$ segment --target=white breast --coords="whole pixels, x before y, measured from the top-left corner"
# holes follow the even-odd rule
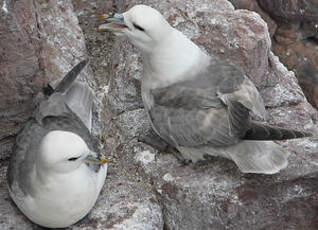
[[[68,226],[75,223],[86,215],[94,205],[106,178],[107,165],[102,166],[98,173],[96,173],[88,168],[84,163],[79,169],[71,173],[52,176],[44,183],[38,182],[36,193],[34,197],[29,196],[25,198],[24,202],[20,208],[29,219],[38,224],[47,227],[59,228]]]
[[[204,69],[210,64],[210,57],[206,54],[195,44],[178,30],[176,30],[170,36],[155,47],[152,53],[146,54],[143,55],[144,73],[143,83],[144,87],[150,89],[166,87],[177,82],[191,79],[194,76],[203,69]]]

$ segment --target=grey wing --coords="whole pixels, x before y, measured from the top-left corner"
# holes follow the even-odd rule
[[[266,117],[266,113],[264,105],[263,100],[256,87],[247,76],[243,73],[241,69],[231,64],[217,58],[218,57],[213,57],[210,65],[207,70],[202,74],[210,79],[210,84],[216,85],[217,94],[220,99],[227,105],[229,105],[233,102],[238,102],[246,108],[253,112],[256,115],[263,119]]]
[[[49,132],[53,130],[60,130],[69,131],[77,134],[82,137],[90,149],[98,153],[98,139],[92,136],[86,124],[84,124],[83,120],[89,121],[85,115],[83,118],[83,110],[87,114],[85,111],[91,111],[91,108],[79,109],[75,109],[74,113],[67,103],[72,100],[59,93],[54,93],[48,100],[42,101],[34,114],[17,137],[15,146],[11,155],[8,171],[8,184],[11,191],[16,194],[32,194],[33,192],[30,181],[35,162],[37,151],[38,151],[41,139]],[[77,95],[72,90],[71,95]],[[79,112],[80,110],[79,117],[75,112]],[[88,105],[89,101],[85,104]]]
[[[47,130],[60,130],[69,131],[77,134],[82,137],[88,146],[91,151],[99,152],[99,145],[98,139],[91,134],[92,117],[93,97],[92,93],[89,87],[81,83],[73,83],[72,87],[68,90],[66,94],[55,93],[46,101],[40,104],[36,118],[37,121]]]
[[[50,117],[50,122],[47,122],[43,125],[47,125],[46,129],[56,129],[59,127],[63,128],[63,130],[74,132],[83,138],[90,149],[96,151],[94,152],[99,152],[98,139],[91,135],[92,121],[92,113],[94,102],[94,97],[92,92],[90,88],[86,84],[79,82],[74,82],[66,94],[61,97],[63,109],[68,116],[55,116],[55,122],[52,122],[53,117]],[[43,119],[46,121],[48,118]]]
[[[255,110],[262,114],[265,110],[259,95],[254,85],[250,86],[251,82],[246,78],[242,72],[233,66],[218,60],[214,60],[207,70],[197,75],[194,80],[178,83],[165,88],[150,90],[150,96],[153,100],[153,106],[149,106],[148,112],[154,128],[158,134],[170,144],[174,146],[182,146],[191,147],[207,145],[218,146],[224,146],[231,145],[238,142],[245,134],[248,128],[249,118],[249,112]],[[254,94],[258,94],[257,98]]]
[[[32,172],[36,159],[36,155],[42,138],[49,132],[53,130],[59,130],[70,131],[77,134],[82,137],[91,150],[98,152],[98,143],[97,139],[91,136],[90,132],[92,120],[92,114],[93,98],[91,90],[85,85],[81,83],[74,82],[83,68],[87,65],[87,61],[85,60],[75,66],[61,81],[55,90],[51,90],[48,96],[47,100],[42,101],[35,111],[33,115],[16,138],[16,142],[11,155],[7,176],[9,188],[13,193],[22,195],[23,194],[33,193],[30,181]]]
[[[71,87],[67,92],[65,98],[66,103],[70,108],[82,121],[88,129],[89,130],[91,130],[92,124],[92,117],[93,99],[93,95],[90,88],[86,85],[82,83],[78,82],[74,82]]]
[[[80,119],[70,111],[69,116],[45,116],[40,125],[36,120],[32,119],[26,124],[21,133],[17,137],[15,145],[11,154],[7,177],[9,188],[16,194],[28,194],[32,195],[34,192],[31,185],[31,179],[36,160],[36,156],[38,151],[41,140],[48,132],[55,130],[60,130],[69,131],[77,134],[83,138],[91,150],[98,152],[98,140],[92,136],[89,131]]]
[[[39,143],[42,137],[46,135],[47,131],[43,128],[35,121],[31,118],[26,124],[23,129],[19,134],[16,139],[16,141],[11,154],[10,159],[7,175],[9,190],[17,196],[21,195],[20,196],[28,194],[33,194],[34,192],[31,186],[31,179],[30,175],[35,165],[36,155]]]

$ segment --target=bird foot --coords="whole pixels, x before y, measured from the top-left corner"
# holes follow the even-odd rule
[[[170,146],[167,152],[171,153],[182,165],[188,165],[194,162],[190,159],[185,158],[176,148]]]

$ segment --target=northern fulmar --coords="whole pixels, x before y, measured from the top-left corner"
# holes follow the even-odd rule
[[[226,61],[222,60],[213,54],[208,55],[182,33],[171,26],[157,10],[145,5],[137,5],[122,14],[117,13],[99,16],[108,22],[99,26],[99,31],[111,31],[120,36],[124,36],[141,51],[144,74],[142,80],[142,99],[153,128],[158,135],[172,146],[178,149],[184,158],[194,162],[204,159],[206,155],[221,156],[233,160],[241,171],[245,173],[253,173],[274,174],[287,166],[288,151],[272,140],[282,140],[307,136],[307,134],[299,131],[289,130],[262,124],[251,119],[251,112],[264,120],[266,113],[262,98],[254,84],[240,68]]]
[[[97,142],[91,133],[93,96],[89,86],[79,82],[73,82],[87,63],[86,59],[77,65],[62,79],[55,89],[46,90],[47,98],[41,102],[16,139],[16,143],[11,156],[7,176],[10,195],[18,207],[30,220],[39,225],[51,228],[60,228],[69,226],[84,217],[93,207],[104,184],[107,172],[106,158],[101,154],[97,153]]]

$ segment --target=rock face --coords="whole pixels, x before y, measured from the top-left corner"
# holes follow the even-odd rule
[[[87,51],[83,34],[75,10],[84,21],[84,29],[91,28],[95,33],[88,33],[87,41],[89,45],[98,46],[92,42],[99,42],[95,24],[87,25],[85,16],[92,10],[96,11],[96,6],[92,0],[89,5],[74,3],[74,9],[71,1],[60,0],[56,1],[24,0],[26,1],[5,1],[1,7],[1,16],[4,21],[0,21],[1,37],[0,50],[1,66],[0,71],[2,80],[0,86],[1,101],[0,146],[1,159],[6,159],[10,152],[14,137],[25,121],[32,112],[37,100],[36,96],[43,86],[61,77],[82,59],[87,58]],[[110,155],[111,146],[106,143],[105,155],[109,156],[112,165],[109,169],[107,180],[95,207],[87,217],[68,229],[163,229],[163,221],[161,207],[156,197],[147,184],[142,181],[135,168],[123,159],[117,160]],[[86,82],[93,90],[96,95],[93,131],[95,135],[99,136],[102,144],[104,143],[103,126],[103,105],[102,100],[107,90],[107,77],[104,72],[101,77],[101,69],[99,61],[94,54],[97,50],[102,57],[101,61],[106,62],[104,55],[110,50],[104,50],[100,40],[100,45],[96,50],[90,49],[90,54],[93,58],[91,66],[81,73],[81,80]],[[42,229],[29,221],[16,207],[9,197],[6,184],[6,172],[8,160],[1,160],[0,165],[0,229],[14,229],[18,230],[33,229]],[[91,68],[97,69],[95,77]],[[98,12],[95,12],[93,19],[97,18]]]
[[[309,102],[316,108],[318,108],[318,59],[317,55],[318,48],[317,44],[318,38],[318,1],[314,0],[304,0],[286,1],[282,0],[274,1],[261,0],[257,1],[251,0],[230,0],[237,9],[246,9],[254,11],[260,14],[263,19],[267,22],[271,36],[273,39],[273,51],[287,67],[289,69],[294,71],[299,82]]]
[[[0,144],[1,148],[0,155],[1,159],[7,157],[14,141],[15,136],[29,116],[34,107],[33,99],[42,88],[52,81],[62,76],[74,65],[80,60],[85,58],[85,44],[83,36],[76,17],[73,12],[71,2],[65,3],[54,3],[47,1],[40,1],[24,0],[22,1],[2,1],[1,12],[0,36],[1,41],[0,46],[0,73],[2,81],[0,86],[1,106],[0,114],[1,118]]]
[[[268,122],[284,127],[310,130],[316,133],[318,114],[306,101],[293,72],[288,71],[271,51],[271,41],[266,23],[255,13],[245,10],[235,10],[228,0],[202,0],[144,1],[140,0],[122,1],[110,1],[96,0],[90,1],[66,0],[53,1],[31,0],[12,1],[6,0],[1,5],[0,37],[6,43],[0,43],[0,72],[4,80],[0,85],[1,102],[0,145],[2,159],[8,156],[15,135],[34,107],[33,99],[39,90],[49,82],[63,76],[71,67],[86,56],[90,57],[90,67],[82,74],[82,80],[91,86],[96,94],[96,105],[94,133],[99,136],[105,153],[110,162],[106,183],[95,206],[89,215],[70,229],[180,229],[184,230],[203,229],[275,229],[316,229],[318,224],[318,152],[317,133],[312,138],[279,142],[291,151],[288,167],[279,174],[271,176],[241,174],[233,163],[225,159],[217,158],[191,165],[182,165],[170,152],[160,152],[149,146],[137,141],[151,131],[140,97],[140,80],[142,76],[142,66],[138,51],[126,41],[108,34],[97,33],[97,15],[110,11],[124,11],[138,3],[147,3],[161,11],[171,24],[183,32],[206,50],[243,67],[262,94],[268,111]],[[0,165],[0,229],[40,229],[25,218],[9,199],[5,182],[6,160],[1,160]]]
[[[276,20],[279,26],[274,37],[276,42],[273,45],[273,51],[279,56],[281,60],[289,69],[294,70],[299,81],[300,86],[302,87],[309,102],[318,109],[318,51],[318,5],[318,1],[312,0],[289,1],[259,1],[260,6],[272,17]]]
[[[283,21],[289,22],[291,21],[295,22],[304,21],[313,21],[318,20],[318,1],[316,0],[299,0],[291,1],[279,0],[275,1],[267,0],[258,0],[258,2],[262,8],[270,14],[273,18],[277,18],[278,20]]]
[[[0,157],[2,159],[8,155],[14,142],[14,137],[28,117],[29,113],[32,109],[32,99],[43,86],[47,83],[49,79],[43,76],[43,71],[41,70],[39,56],[38,54],[40,49],[39,35],[37,28],[36,16],[33,8],[33,4],[29,4],[30,1],[2,1],[0,12],[0,74],[1,78],[0,91],[0,114],[1,118],[0,145],[1,146]]]
[[[267,24],[268,26],[269,32],[272,38],[273,34],[274,35],[277,28],[277,24],[275,22],[259,5],[257,1],[249,0],[229,0],[233,5],[235,8],[240,9],[247,9],[251,11],[257,12]]]
[[[295,140],[279,143],[292,151],[288,168],[275,176],[247,175],[240,173],[233,163],[224,159],[214,158],[210,161],[187,166],[182,165],[169,153],[157,153],[153,150],[143,151],[144,144],[135,145],[134,140],[125,145],[138,150],[129,152],[137,163],[140,175],[151,183],[163,208],[163,216],[166,229],[316,229],[317,221],[317,178],[318,174],[317,161],[318,147],[316,138]],[[317,129],[317,124],[312,118],[317,112],[309,105],[297,83],[294,73],[287,70],[270,50],[271,42],[266,25],[259,15],[245,10],[236,10],[226,1],[177,1],[152,1],[151,5],[161,11],[170,23],[207,50],[221,56],[244,68],[263,95],[268,111],[269,123],[287,127]],[[112,121],[106,129],[111,130],[114,136],[118,136],[127,141],[146,133],[149,126],[144,121],[145,115],[141,107],[139,92],[140,85],[137,80],[142,76],[140,60],[135,48],[120,38],[116,38],[113,47],[113,61],[109,92],[106,108]],[[119,10],[124,11],[138,2],[130,1],[125,5],[116,5]]]

